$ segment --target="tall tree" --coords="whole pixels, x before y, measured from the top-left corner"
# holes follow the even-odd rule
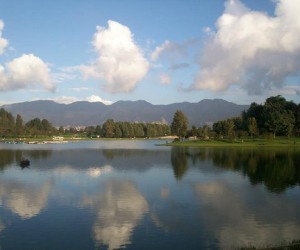
[[[58,131],[59,131],[60,136],[61,135],[65,133],[65,131],[63,127],[64,126],[60,126]]]
[[[251,137],[255,136],[256,134],[257,136],[258,131],[256,119],[254,117],[250,117],[249,119],[248,117],[248,131]]]
[[[263,132],[265,129],[265,122],[264,109],[264,105],[256,104],[254,101],[250,106],[248,110],[242,112],[242,116],[244,125],[244,129],[246,130],[248,125],[248,120],[251,116],[252,117],[256,119],[257,126],[261,131],[258,132]]]
[[[16,122],[16,134],[21,135],[23,132],[23,121],[22,117],[18,114],[17,113]]]
[[[225,135],[229,138],[232,139],[234,138],[234,134],[235,124],[233,120],[234,119],[227,119],[224,124],[225,131]]]
[[[288,106],[286,101],[284,97],[283,97],[279,95],[278,96],[274,96],[266,99],[266,101],[264,107],[265,124],[268,130],[273,133],[273,137],[275,138],[277,133],[288,134],[290,134],[290,129],[293,128],[295,122],[295,118],[292,112],[289,111],[285,108]]]
[[[112,119],[108,119],[103,125],[102,128],[104,137],[109,138],[115,137],[114,136],[114,121]]]
[[[188,120],[184,113],[180,110],[177,110],[174,115],[173,118],[173,120],[171,126],[171,133],[178,136],[179,137],[183,137],[186,135],[188,127]]]
[[[41,120],[38,118],[34,118],[25,124],[27,132],[32,135],[50,135],[55,129],[50,122],[46,119]]]

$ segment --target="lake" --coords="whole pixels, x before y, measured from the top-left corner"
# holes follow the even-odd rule
[[[198,249],[237,249],[247,247],[262,247],[288,244],[295,240],[300,240],[300,151],[295,149],[191,148],[155,146],[158,142],[153,140],[111,140],[107,141],[84,141],[73,143],[36,145],[0,143],[0,249]],[[31,163],[29,167],[20,168],[19,163],[22,157],[30,159]]]

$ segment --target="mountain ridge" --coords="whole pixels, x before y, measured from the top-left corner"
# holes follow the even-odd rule
[[[222,99],[204,99],[196,103],[188,102],[183,102],[167,104],[161,104],[157,105],[143,100],[131,101],[118,101],[110,105],[99,102],[94,102],[80,101],[67,104],[63,104],[48,100],[29,101],[25,102],[11,104],[0,106],[10,112],[15,116],[20,113],[25,122],[37,117],[41,119],[46,119],[56,126],[80,126],[101,125],[108,119],[113,119],[116,121],[147,122],[164,121],[170,124],[176,110],[182,110],[188,118],[190,125],[200,126],[206,123],[212,123],[221,120],[240,115],[243,110],[247,109],[250,105],[241,105],[226,101]]]

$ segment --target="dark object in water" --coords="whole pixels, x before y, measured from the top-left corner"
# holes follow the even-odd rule
[[[22,159],[20,162],[20,166],[23,168],[28,167],[30,165],[30,161],[27,159]]]

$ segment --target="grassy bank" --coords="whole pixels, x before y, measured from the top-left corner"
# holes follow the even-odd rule
[[[300,147],[300,138],[292,137],[290,138],[286,138],[266,139],[236,139],[232,140],[226,139],[202,140],[186,140],[179,142],[172,142],[164,144],[160,144],[166,146],[178,146],[201,147]]]

